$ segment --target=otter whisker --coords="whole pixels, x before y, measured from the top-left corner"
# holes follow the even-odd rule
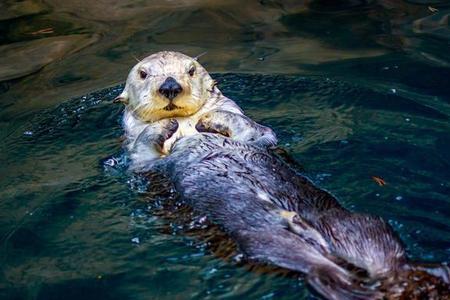
[[[133,54],[130,55],[138,62],[141,62],[141,60],[140,60]]]
[[[143,113],[146,120],[150,120],[154,119],[153,116],[154,118],[153,114],[154,110],[150,108],[146,108],[148,109],[145,109]]]
[[[207,51],[204,52],[194,57],[193,59],[197,61],[199,58],[208,53],[207,52]]]
[[[131,110],[131,113],[134,113],[138,110],[147,105],[145,104],[147,103],[141,103],[139,104]]]
[[[148,121],[154,119],[153,117],[154,109],[153,107],[148,107],[151,106],[147,103],[143,103],[138,105],[131,110],[130,109],[130,113],[134,115],[140,119],[144,121]]]
[[[190,100],[192,99],[193,100],[199,100],[201,98],[199,94],[196,92],[192,92],[191,97],[187,98]]]

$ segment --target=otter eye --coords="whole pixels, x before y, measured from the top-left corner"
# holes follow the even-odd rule
[[[139,75],[141,79],[145,79],[147,77],[147,73],[145,71],[141,70],[139,71]]]
[[[192,66],[189,70],[188,72],[191,77],[194,75],[195,71],[195,66]]]

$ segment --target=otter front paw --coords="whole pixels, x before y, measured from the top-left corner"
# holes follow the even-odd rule
[[[145,128],[134,140],[127,144],[127,148],[129,149],[132,162],[130,168],[136,170],[148,168],[149,163],[166,155],[168,151],[165,151],[164,143],[172,137],[178,128],[178,122],[173,119],[165,119],[147,125]]]
[[[156,150],[155,156],[159,157],[162,154],[166,154],[164,150],[164,144],[167,140],[171,138],[178,128],[178,122],[174,119],[165,119],[150,124],[138,135],[134,142],[131,146],[134,152],[141,152],[147,149],[152,150],[154,153]]]
[[[202,115],[196,126],[197,131],[204,132],[217,133],[227,137],[230,137],[234,140],[252,144],[261,147],[267,147],[276,145],[277,141],[276,136],[270,128],[260,125],[244,115],[234,113],[226,111],[217,110]]]
[[[213,118],[212,114],[208,113],[204,115],[203,115],[197,123],[195,127],[198,132],[204,132],[220,134],[224,136],[229,137],[231,136],[231,130],[226,126],[222,124],[215,122],[213,122]]]
[[[160,131],[155,137],[154,144],[155,142],[155,147],[159,152],[163,154],[167,154],[165,150],[164,149],[164,143],[173,136],[173,135],[177,130],[179,126],[178,122],[174,119],[166,119],[156,122],[161,126]]]

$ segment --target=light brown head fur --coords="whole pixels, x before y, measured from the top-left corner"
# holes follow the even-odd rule
[[[133,113],[138,119],[144,122],[152,122],[168,118],[190,116],[198,112],[208,99],[215,85],[214,81],[205,69],[193,58],[178,52],[163,51],[151,55],[136,64],[129,73],[124,90],[116,99],[116,101],[123,102]],[[170,76],[181,86],[181,90],[172,100],[161,92],[161,87]]]

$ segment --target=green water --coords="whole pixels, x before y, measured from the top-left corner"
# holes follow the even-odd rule
[[[2,140],[0,178],[0,299],[279,299],[316,299],[299,279],[255,272],[236,263],[213,256],[203,242],[180,233],[172,222],[155,213],[164,199],[150,201],[141,178],[127,174],[121,144],[121,107],[111,103],[134,60],[131,55],[141,55],[161,49],[182,50],[192,55],[208,50],[203,62],[213,74],[224,94],[237,101],[250,117],[274,129],[281,143],[304,167],[308,176],[318,185],[335,194],[348,209],[379,215],[390,222],[404,242],[410,257],[424,261],[450,261],[450,74],[448,13],[449,5],[438,1],[431,5],[439,11],[432,13],[427,5],[413,2],[340,2],[336,4],[314,1],[308,4],[272,1],[206,4],[200,1],[178,6],[172,2],[163,2],[159,5],[145,2],[106,6],[100,2],[84,8],[69,1],[64,5],[25,1],[3,4],[7,9],[0,18],[1,47],[0,120]],[[31,62],[22,60],[29,49],[36,51]],[[380,187],[371,176],[383,178],[387,184]],[[49,27],[54,33],[28,34]],[[108,167],[110,157],[120,162],[115,168]],[[66,41],[57,48],[50,37]]]

